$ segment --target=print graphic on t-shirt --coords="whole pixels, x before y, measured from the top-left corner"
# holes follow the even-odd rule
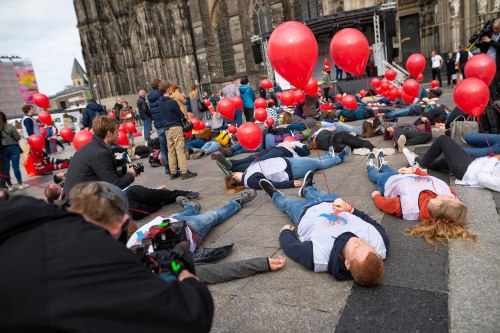
[[[416,176],[411,176],[407,177],[410,178],[414,180],[416,182],[430,182],[430,179],[428,177]]]
[[[342,217],[338,215],[341,212],[335,212],[331,214],[326,214],[324,213],[320,215],[319,216],[319,217],[323,217],[329,220],[330,221],[329,223],[333,225],[338,224],[342,225],[346,225],[347,223],[347,221]]]

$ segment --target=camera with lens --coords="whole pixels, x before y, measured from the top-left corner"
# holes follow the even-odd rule
[[[162,223],[157,226],[152,227],[149,231],[143,238],[140,245],[137,245],[130,248],[132,252],[141,258],[141,262],[153,272],[159,274],[161,278],[167,281],[172,281],[176,280],[181,271],[186,269],[195,275],[193,259],[189,250],[189,241],[186,232],[186,221],[170,221],[170,219],[164,219]]]
[[[483,26],[479,29],[477,29],[469,40],[470,45],[471,44],[470,48],[471,47],[476,44],[480,44],[481,42],[481,38],[485,36],[491,37],[493,33],[493,24],[495,20],[496,19],[491,19],[487,21],[486,21]]]
[[[143,163],[138,163],[130,165],[132,166],[135,172],[136,176],[139,176],[143,171],[144,173],[144,167]]]

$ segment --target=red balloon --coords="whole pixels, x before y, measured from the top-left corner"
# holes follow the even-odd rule
[[[388,89],[384,91],[383,90],[382,95],[384,97],[389,98],[390,94],[390,89]]]
[[[40,135],[36,134],[32,134],[28,139],[28,143],[32,149],[39,150],[41,150],[45,148],[45,143],[44,138]]]
[[[333,90],[333,86],[331,85],[329,88],[330,92],[331,91]]]
[[[392,88],[389,92],[389,96],[388,96],[390,100],[390,101],[394,101],[399,97],[399,93],[398,89],[394,88]]]
[[[50,107],[50,103],[48,97],[45,95],[40,93],[36,93],[38,94],[33,95],[33,101],[35,104],[36,105],[41,108],[46,109]]]
[[[201,121],[197,118],[194,117],[190,119],[190,120],[193,125],[193,129],[195,130],[199,130],[200,123]]]
[[[188,138],[192,136],[193,135],[192,131],[188,131],[190,132],[184,132],[183,135]]]
[[[120,124],[119,129],[118,127],[118,131],[122,132],[126,132],[126,129],[124,124]]]
[[[129,141],[126,133],[122,132],[119,132],[119,135],[117,140],[116,143],[120,145],[124,146],[129,144]],[[75,139],[76,141],[76,136]]]
[[[282,92],[277,92],[279,93],[276,93],[277,98],[280,100],[281,100],[281,98]]]
[[[229,133],[234,135],[235,134],[236,134],[238,130],[237,131],[237,127],[233,125],[229,125],[228,127],[228,131]]]
[[[261,80],[260,85],[260,87],[266,90],[273,88],[273,85],[271,81],[267,79],[263,79],[265,80]]]
[[[376,89],[375,87],[375,91],[377,95],[381,95],[382,93],[382,88],[381,87],[377,87]]]
[[[432,80],[430,84],[432,89],[437,88],[439,87],[439,81],[437,80]]]
[[[387,78],[387,80],[392,81],[396,78],[397,74],[396,71],[395,71],[391,69],[387,69],[385,73],[385,78]]]
[[[200,131],[206,128],[206,124],[202,121],[201,120],[198,127],[198,131],[199,129]]]
[[[305,98],[303,92],[299,90],[294,90],[293,93],[295,98],[295,102],[298,103],[300,103],[305,102]]]
[[[317,89],[317,93],[320,94],[322,94],[323,91],[322,88],[318,87]]]
[[[413,101],[414,103],[416,97],[412,96],[411,96],[407,94],[403,91],[401,94],[401,98],[408,104],[413,104]]]
[[[260,128],[256,123],[252,122],[244,122],[238,130],[238,142],[245,148],[252,150],[256,149],[262,142],[263,136],[262,130]]]
[[[409,73],[416,78],[425,69],[426,63],[425,57],[418,53],[413,53],[415,54],[410,55],[407,60],[406,63],[406,67]]]
[[[127,132],[131,133],[135,133],[137,131],[135,126],[134,122],[128,122],[126,123],[125,124],[125,128]]]
[[[38,114],[38,120],[45,124],[50,125],[52,124],[52,119],[50,113],[46,111],[40,111]]]
[[[380,86],[380,87],[382,91],[383,92],[384,92],[390,89],[389,83],[387,82],[382,82]]]
[[[385,77],[381,79],[381,83],[390,83],[390,81],[386,78]]]
[[[108,115],[108,117],[115,119],[116,117],[115,113],[113,112],[109,112]]]
[[[403,84],[403,90],[406,94],[410,96],[417,97],[419,94],[420,90],[420,86],[416,80],[412,79],[407,79]]]
[[[483,81],[489,86],[495,76],[496,70],[496,65],[494,60],[490,57],[485,54],[478,54],[468,60],[465,66],[464,70],[467,78],[477,78]],[[497,54],[498,57],[498,51]]]
[[[255,109],[254,114],[255,119],[259,121],[260,122],[264,122],[267,118],[268,115],[266,109],[262,108],[257,108],[259,109]]]
[[[343,70],[356,76],[360,76],[365,70],[368,61],[369,51],[369,45],[365,36],[358,30],[350,28],[345,28],[336,33],[333,38],[330,45],[330,53],[335,64]]]
[[[227,98],[223,98],[218,102],[217,107],[217,108],[219,112],[222,116],[231,120],[235,119],[234,118],[235,107],[235,103],[231,100]]]
[[[380,87],[381,83],[381,80],[377,78],[373,78],[370,84],[370,86],[376,88]]]
[[[336,101],[341,101],[343,97],[343,95],[339,93],[339,94],[336,95],[335,98]]]
[[[316,80],[312,77],[311,77],[308,82],[306,86],[304,88],[304,92],[308,95],[312,97],[314,97],[318,91],[320,94],[322,89],[318,88],[318,84]]]
[[[456,105],[464,112],[474,117],[479,117],[484,112],[490,97],[489,89],[485,82],[477,78],[471,78],[467,77],[467,79],[463,80],[455,87],[453,95]]]
[[[416,79],[418,82],[422,82],[424,80],[424,76],[423,74],[419,74],[416,78]]]
[[[314,34],[304,24],[293,21],[290,21],[279,24],[274,30],[269,38],[268,47],[268,55],[272,66],[284,79],[297,88],[303,88],[307,85],[316,64],[318,57],[318,46]]]
[[[269,117],[270,118],[267,118],[265,122],[268,127],[269,127],[273,126],[275,122],[273,118]]]
[[[295,98],[294,94],[290,91],[286,91],[281,94],[281,100],[284,105],[289,106],[293,106],[297,103],[295,103]]]
[[[260,97],[256,99],[255,98],[254,104],[254,108],[265,108],[267,107],[267,103],[265,99]]]
[[[204,103],[207,107],[211,105],[211,102],[207,99],[203,101],[205,102]]]
[[[74,137],[74,135],[73,131],[69,128],[63,127],[59,132],[60,135],[62,139],[66,140],[64,141],[72,142]]]
[[[360,92],[359,93],[362,98],[364,98],[366,96],[367,92],[366,90],[360,90]]]
[[[39,127],[40,133],[43,139],[44,137],[44,139],[47,138],[48,134],[48,132],[46,128],[44,127]]]
[[[236,109],[242,109],[243,107],[243,102],[241,98],[238,96],[236,96],[232,98],[231,101],[233,101],[234,105]]]
[[[347,95],[342,98],[342,106],[347,109],[350,110],[357,110],[358,107],[357,102],[354,96],[350,95]]]
[[[79,132],[75,135],[73,140],[73,144],[76,150],[78,150],[85,145],[91,142],[92,140],[93,134],[87,130],[84,130]],[[126,134],[123,134],[125,137],[126,139]],[[122,136],[122,133],[118,134]]]

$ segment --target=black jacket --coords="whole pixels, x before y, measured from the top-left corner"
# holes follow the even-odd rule
[[[0,268],[3,272],[0,276],[0,332],[170,332],[209,332],[214,309],[212,298],[208,289],[204,284],[193,279],[168,283],[148,271],[132,253],[121,243],[112,238],[105,229],[85,221],[82,217],[36,199],[17,195],[11,200],[0,202]]]
[[[479,46],[480,49],[482,53],[486,54],[490,46],[492,46],[496,51],[496,62],[497,72],[500,68],[500,39],[497,43],[493,40],[492,40],[488,43],[482,42]]]
[[[160,114],[159,110],[159,106],[160,100],[163,95],[162,94],[159,90],[150,90],[147,96],[149,103],[150,110],[152,115],[153,121],[155,128],[160,128],[164,127]]]
[[[169,97],[164,96],[160,99],[159,108],[159,112],[162,120],[163,126],[167,129],[178,126],[182,126],[181,120],[184,116],[177,102]]]
[[[81,122],[84,127],[88,128],[92,128],[92,124],[95,117],[101,115],[105,115],[105,111],[103,107],[99,104],[94,102],[93,103],[89,103],[86,107],[83,114]]]
[[[151,112],[148,105],[143,97],[139,96],[138,100],[137,101],[137,107],[139,111],[140,116],[142,120],[151,119],[152,117]]]
[[[64,188],[64,193],[68,193],[76,185],[82,182],[91,181],[104,181],[116,185],[122,189],[134,182],[134,176],[129,173],[120,176],[117,171],[115,164],[115,160],[113,155],[100,137],[94,134],[92,141],[76,152],[71,160],[67,173]]]

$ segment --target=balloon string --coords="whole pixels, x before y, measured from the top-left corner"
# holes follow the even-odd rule
[[[486,133],[485,134],[482,125],[480,121],[480,117],[477,117],[477,121],[479,126],[481,130],[482,133],[483,131],[484,138],[490,150],[490,155],[488,156],[494,156],[494,153],[492,148],[487,138]]]

